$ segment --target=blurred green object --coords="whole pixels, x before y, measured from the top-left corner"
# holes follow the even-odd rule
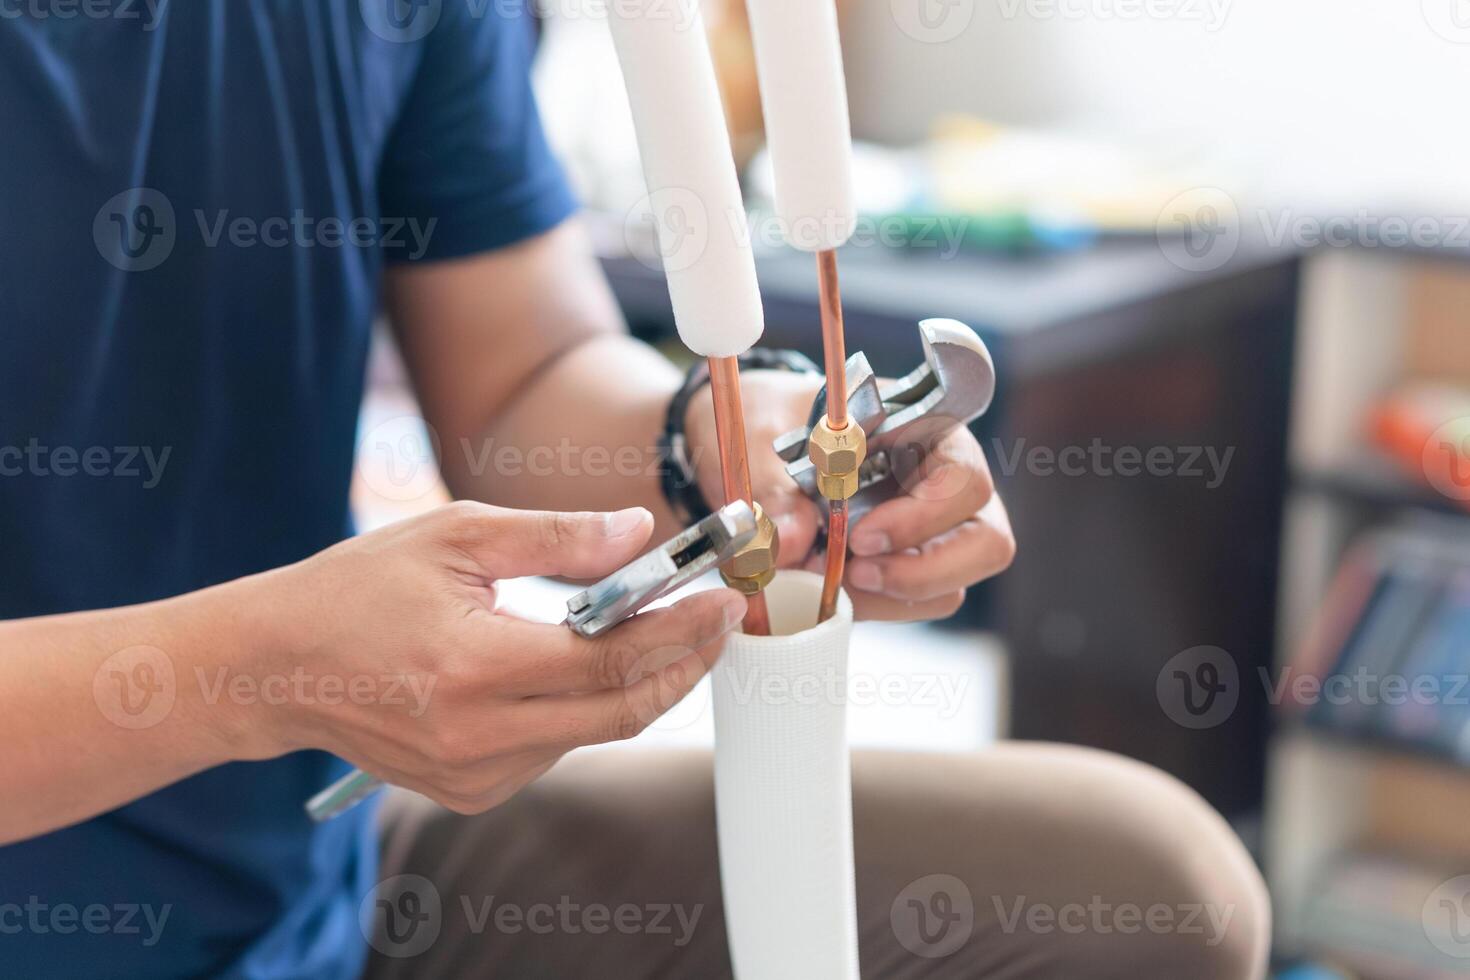
[[[892,213],[876,218],[884,233],[885,244],[900,240],[904,248],[914,250],[958,247],[964,251],[1019,254],[1039,250],[1069,250],[1087,247],[1097,239],[1097,230],[1079,222],[1043,220],[1020,208],[998,210],[978,214],[956,213],[928,213],[913,211]]]

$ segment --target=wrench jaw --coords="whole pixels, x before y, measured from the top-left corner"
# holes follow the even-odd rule
[[[649,604],[730,559],[757,536],[757,513],[743,501],[735,501],[614,573],[568,600],[567,625],[580,636],[591,639],[601,635]]]
[[[993,400],[996,388],[996,372],[989,350],[977,334],[961,321],[945,318],[931,318],[920,322],[919,326],[926,362],[943,394],[943,404],[934,406],[936,411],[960,419],[967,424],[987,411]]]
[[[864,352],[856,352],[848,358],[845,367],[848,390],[848,414],[864,426],[865,435],[871,435],[881,421],[883,413],[883,400],[874,374]],[[807,460],[807,446],[812,430],[826,412],[827,391],[825,384],[815,395],[812,409],[805,424],[801,427],[788,431],[773,441],[773,446],[778,456],[789,464]],[[815,481],[813,476],[812,487],[815,493]]]
[[[858,492],[848,501],[850,525],[879,505],[906,492],[920,476],[931,449],[954,428],[968,424],[989,408],[995,392],[995,370],[988,349],[972,329],[956,320],[935,318],[921,321],[918,327],[926,361],[901,379],[880,386],[863,352],[854,353],[847,361],[849,415],[861,425],[868,438],[867,457],[860,471]],[[817,489],[816,470],[805,454],[812,427],[825,410],[825,388],[818,394],[808,426],[784,434],[773,443],[777,453],[787,464],[787,471],[804,493],[818,505],[825,521],[829,508]]]

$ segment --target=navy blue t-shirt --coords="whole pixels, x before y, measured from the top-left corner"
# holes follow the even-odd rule
[[[171,596],[298,560],[350,534],[348,489],[369,338],[384,262],[443,259],[495,248],[555,226],[574,208],[562,174],[547,150],[527,81],[534,26],[506,0],[118,0],[83,4],[18,4],[0,22],[0,619],[108,607]],[[302,812],[303,801],[346,769],[327,754],[311,752],[212,770],[85,823],[0,849],[0,975],[35,976],[348,978],[361,972],[367,947],[357,917],[376,873],[371,806],[316,829]]]

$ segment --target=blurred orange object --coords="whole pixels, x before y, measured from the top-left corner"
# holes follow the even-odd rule
[[[1470,389],[1448,384],[1420,382],[1408,385],[1387,396],[1371,410],[1368,421],[1370,437],[1415,477],[1426,482],[1441,494],[1470,508]]]

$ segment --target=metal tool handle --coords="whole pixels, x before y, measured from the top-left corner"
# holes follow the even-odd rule
[[[382,781],[360,769],[354,769],[351,773],[341,778],[311,798],[306,805],[306,811],[314,822],[324,822],[342,813],[356,805],[384,786]]]

